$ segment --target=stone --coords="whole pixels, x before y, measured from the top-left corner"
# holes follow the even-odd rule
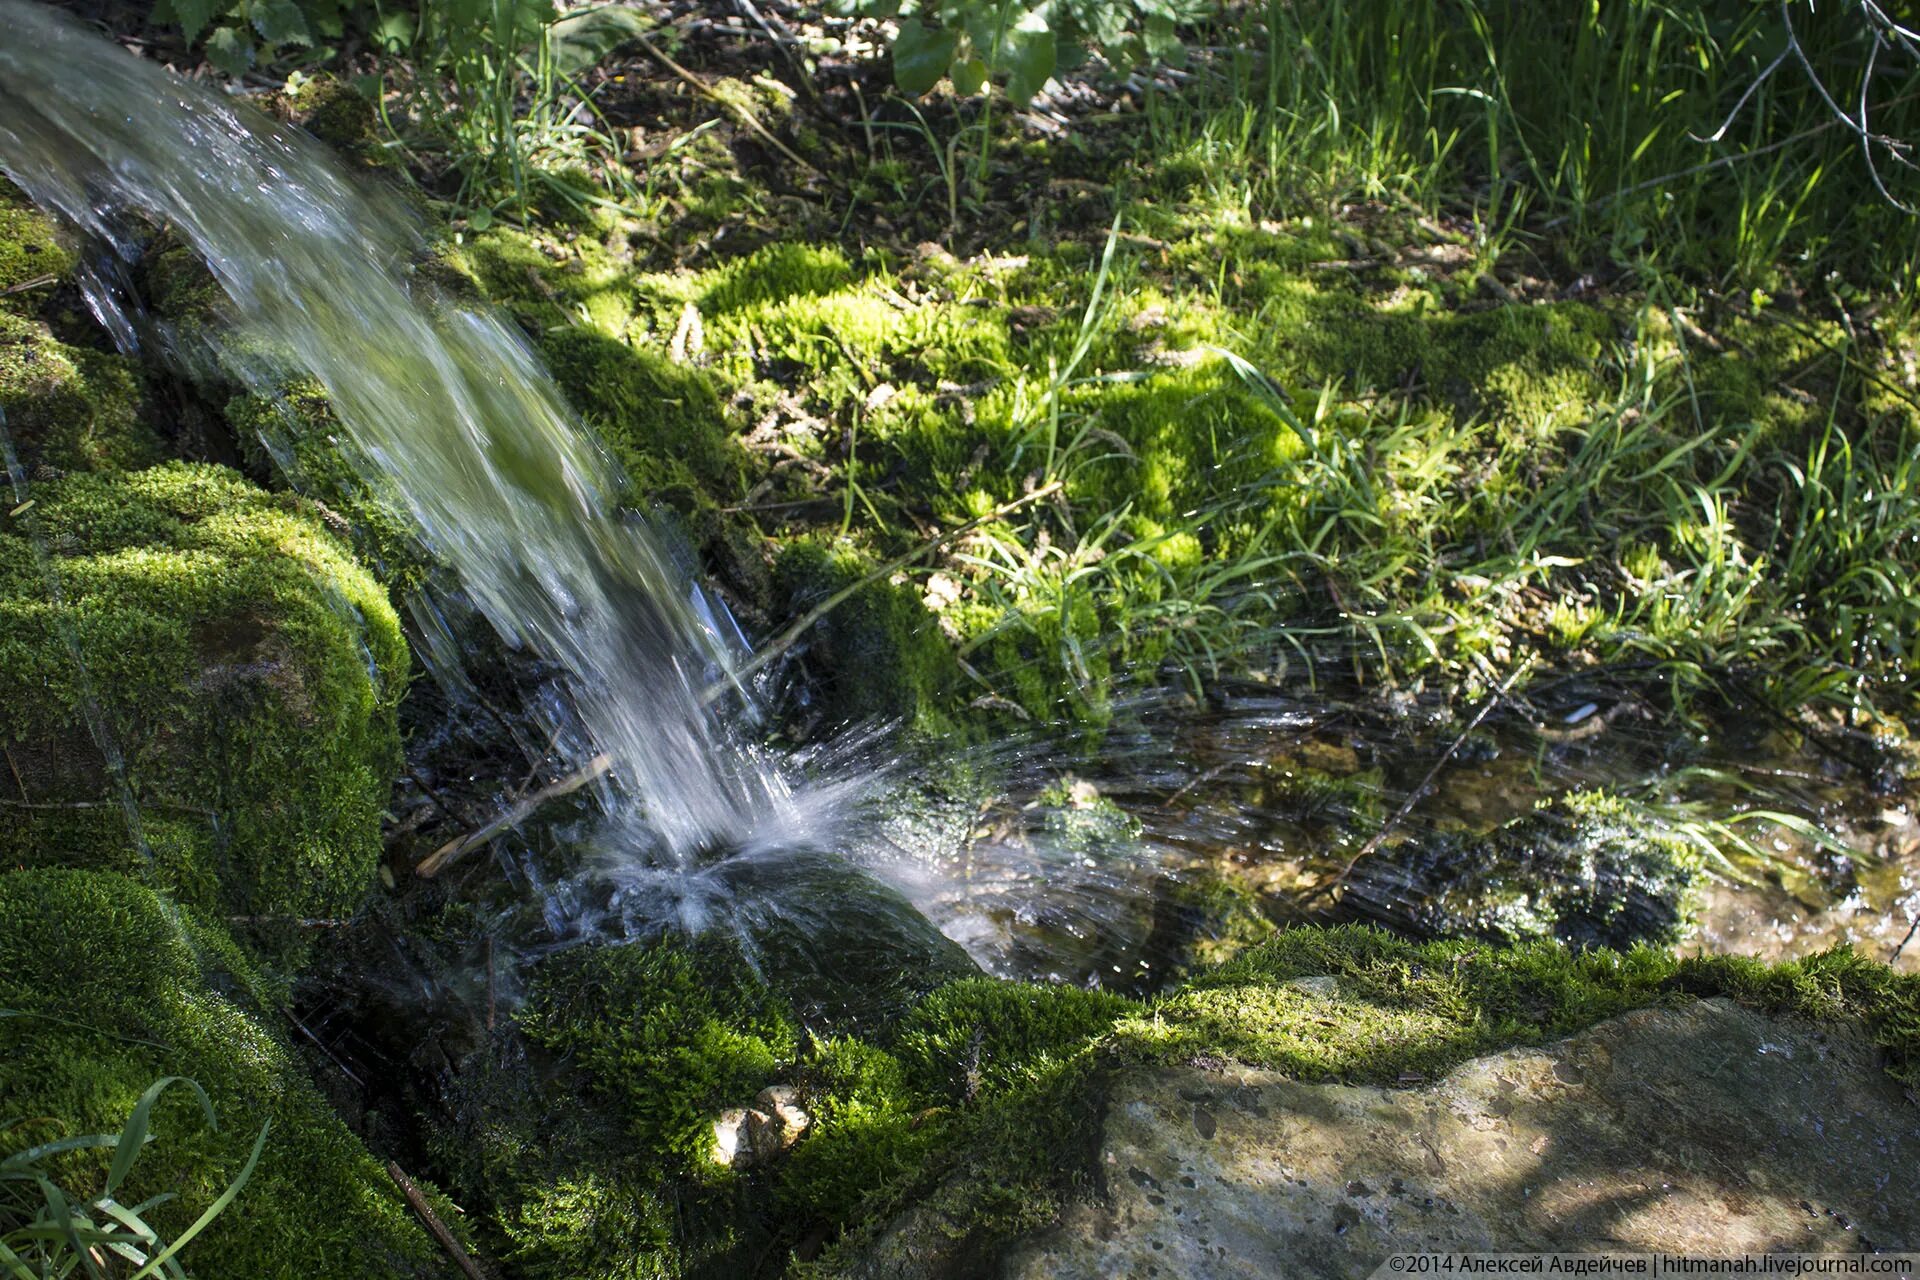
[[[1920,1167],[1920,1112],[1880,1067],[1873,1044],[1852,1024],[1807,1024],[1769,1019],[1719,999],[1629,1013],[1555,1044],[1474,1059],[1429,1086],[1396,1088],[1304,1083],[1256,1069],[1132,1068],[1115,1080],[1099,1151],[1104,1200],[1072,1207],[1058,1224],[1014,1247],[1003,1273],[1013,1278],[1367,1276],[1392,1253],[1416,1251],[1856,1251],[1920,1247],[1920,1207],[1913,1170]]]
[[[811,1123],[811,1117],[799,1103],[799,1091],[792,1085],[772,1085],[762,1091],[756,1098],[756,1109],[770,1117],[777,1134],[779,1148],[783,1150],[791,1147],[805,1132]]]
[[[713,1121],[714,1141],[708,1158],[716,1165],[738,1169],[746,1169],[763,1165],[791,1147],[811,1124],[811,1118],[799,1103],[799,1091],[791,1085],[773,1085],[762,1090],[756,1097],[754,1106],[728,1108]]]
[[[714,1144],[709,1157],[714,1164],[727,1167],[742,1167],[752,1162],[752,1130],[767,1121],[766,1115],[747,1108],[735,1107],[723,1111],[714,1121]]]

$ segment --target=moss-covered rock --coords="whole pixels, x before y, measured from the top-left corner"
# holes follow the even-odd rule
[[[338,149],[350,151],[363,150],[376,139],[376,111],[374,102],[352,84],[322,73],[303,77],[272,98],[267,105],[275,116],[301,127],[318,139]]]
[[[41,320],[0,310],[0,413],[20,461],[29,468],[48,466],[71,471],[131,470],[160,462],[165,455],[164,443],[151,426],[140,368],[128,358],[60,342]]]
[[[136,468],[154,464],[165,456],[162,440],[151,424],[144,380],[136,361],[91,347],[76,345],[66,313],[75,258],[59,237],[52,219],[34,207],[20,194],[0,181],[0,417],[20,461],[30,469],[42,466],[84,471]]]
[[[926,609],[918,593],[900,583],[878,580],[865,584],[823,618],[806,636],[807,658],[823,708],[831,719],[844,722],[901,718],[930,734],[949,727],[943,712],[961,675],[952,648],[941,634],[938,618]],[[867,577],[874,568],[872,558],[851,547],[818,540],[804,540],[784,545],[774,567],[775,610],[793,618]]]
[[[723,501],[735,501],[743,492],[743,453],[732,438],[712,384],[699,371],[677,365],[657,353],[621,342],[584,326],[550,329],[539,341],[539,349],[570,402],[596,430],[626,471],[632,501],[641,506],[665,502],[684,512]]]
[[[1774,1016],[1851,1020],[1877,1045],[1888,1075],[1911,1088],[1920,1065],[1920,980],[1843,950],[1777,966],[1724,957],[1683,959],[1652,949],[1574,951],[1556,943],[1407,942],[1370,927],[1290,929],[1144,1005],[1117,1002],[1028,1060],[1035,1066],[965,1109],[933,1117],[944,1127],[939,1142],[928,1142],[913,1175],[897,1175],[847,1220],[847,1235],[805,1274],[856,1277],[957,1276],[993,1273],[1007,1244],[1050,1221],[1077,1196],[1092,1198],[1113,1169],[1096,1167],[1100,1127],[1113,1082],[1127,1072],[1181,1067],[1216,1073],[1252,1067],[1295,1080],[1405,1086],[1432,1080],[1478,1054],[1551,1041],[1631,1010],[1721,995]],[[898,1114],[917,1102],[910,1088],[888,1106],[867,1104],[872,1151],[899,1151]],[[867,1066],[839,1072],[882,1099],[912,1077]],[[797,1174],[809,1154],[804,1142],[793,1162]]]
[[[29,282],[49,277],[56,282],[68,278],[76,262],[73,253],[61,241],[52,220],[38,210],[9,184],[0,180],[0,309],[24,315],[39,305],[39,295]]]
[[[541,961],[529,978],[528,999],[504,1044],[465,1066],[446,1100],[449,1118],[432,1145],[455,1190],[470,1203],[488,1207],[487,1232],[521,1275],[555,1280],[740,1274],[772,1236],[753,1184],[711,1159],[716,1112],[748,1101],[795,1060],[798,1030],[786,1006],[751,969],[736,944],[713,935],[699,940],[578,948]]]
[[[246,458],[320,505],[350,539],[356,553],[398,600],[427,580],[434,566],[390,481],[371,477],[354,463],[325,389],[311,378],[292,379],[274,395],[246,391],[227,400],[223,416]]]
[[[0,1153],[79,1134],[117,1132],[140,1095],[158,1078],[176,1074],[196,1081],[210,1097],[220,1127],[210,1128],[185,1089],[165,1093],[153,1116],[153,1135],[118,1198],[131,1205],[163,1192],[179,1196],[146,1215],[165,1237],[175,1237],[238,1176],[262,1127],[268,1131],[260,1162],[238,1197],[181,1255],[181,1263],[205,1280],[313,1277],[422,1277],[449,1274],[444,1258],[412,1217],[381,1165],[324,1105],[276,1029],[277,1020],[241,954],[221,930],[127,877],[105,872],[44,869],[0,873],[0,1114],[33,1118],[0,1134]],[[104,1157],[77,1153],[58,1162],[57,1177],[70,1193],[96,1195],[107,1168]]]
[[[385,593],[295,499],[267,495],[222,468],[176,463],[124,476],[71,475],[34,485],[31,503],[0,524],[0,668],[14,692],[0,713],[0,738],[9,768],[0,800],[0,850],[9,865],[72,864],[125,871],[214,917],[292,918],[350,912],[368,886],[380,851],[379,823],[399,757],[394,710],[407,678],[407,650]]]
[[[1572,791],[1483,836],[1440,832],[1379,851],[1357,865],[1345,886],[1342,909],[1423,937],[1475,936],[1512,941],[1551,937],[1576,946],[1628,947],[1637,943],[1677,942],[1689,925],[1702,856],[1700,847],[1614,794]]]

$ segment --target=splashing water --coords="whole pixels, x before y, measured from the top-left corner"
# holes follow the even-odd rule
[[[566,703],[543,712],[576,767],[603,751],[612,761],[613,799],[591,830],[567,834],[589,874],[551,882],[526,858],[549,937],[632,936],[672,923],[696,930],[727,916],[738,929],[862,938],[930,929],[917,908],[991,972],[1146,987],[1159,898],[1178,877],[1218,864],[1257,870],[1277,889],[1282,920],[1346,918],[1313,894],[1383,822],[1403,788],[1423,789],[1430,756],[1382,738],[1379,759],[1412,750],[1403,780],[1364,768],[1345,740],[1317,744],[1348,763],[1307,769],[1327,794],[1284,783],[1332,709],[1262,694],[1208,722],[1109,737],[1097,792],[1127,809],[1132,826],[1088,825],[1107,810],[971,795],[915,801],[903,788],[880,815],[870,801],[906,772],[877,738],[846,737],[803,757],[775,757],[753,741],[749,694],[728,678],[743,656],[736,632],[654,532],[618,509],[622,477],[572,418],[522,336],[491,311],[444,297],[410,271],[426,241],[401,201],[352,181],[317,144],[124,52],[28,0],[0,0],[0,170],[106,252],[81,278],[93,311],[124,348],[138,347],[146,330],[119,281],[157,225],[169,226],[201,255],[230,300],[234,326],[212,359],[270,397],[292,372],[323,384],[361,472],[406,508],[424,542],[502,637],[549,660],[564,673]],[[1440,800],[1466,807],[1421,821],[1484,827],[1526,811],[1544,790],[1656,776],[1666,763],[1663,743],[1622,746],[1625,730],[1609,735],[1605,768],[1582,757],[1541,772],[1572,750],[1518,735],[1503,764],[1460,765]],[[1058,743],[1012,742],[952,772],[995,775],[1017,798],[1054,786]],[[1897,940],[1913,914],[1918,835],[1877,876],[1869,912]],[[1788,918],[1795,904],[1728,905],[1723,932],[1741,946],[1757,910]],[[1370,912],[1395,924],[1408,914],[1391,877],[1374,877]],[[1855,927],[1814,908],[1807,930]],[[1813,795],[1792,807],[1818,816],[1829,802]]]
[[[290,370],[311,374],[324,386],[359,464],[406,506],[426,547],[456,574],[469,598],[509,643],[527,647],[563,668],[573,709],[591,741],[580,759],[604,751],[619,791],[637,804],[664,864],[689,866],[702,851],[814,841],[853,788],[804,790],[703,697],[734,663],[719,617],[652,531],[616,508],[621,476],[572,418],[524,339],[493,311],[448,300],[409,272],[426,247],[416,223],[397,199],[352,181],[316,143],[87,33],[62,16],[20,0],[0,1],[0,170],[123,263],[138,256],[134,224],[166,225],[198,251],[230,300],[235,322],[220,363],[268,394]],[[82,278],[92,309],[125,348],[138,345],[140,329],[109,260]],[[273,351],[276,369],[260,369],[259,351]]]

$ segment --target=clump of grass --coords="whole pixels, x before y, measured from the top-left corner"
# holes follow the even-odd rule
[[[0,1157],[0,1265],[13,1280],[40,1280],[81,1271],[90,1276],[141,1280],[152,1275],[184,1280],[185,1274],[176,1256],[231,1204],[250,1179],[265,1146],[271,1122],[264,1124],[243,1167],[197,1218],[169,1241],[145,1219],[153,1209],[178,1197],[166,1192],[128,1206],[115,1198],[152,1135],[149,1124],[154,1105],[171,1086],[182,1085],[196,1097],[209,1128],[218,1128],[213,1108],[204,1090],[192,1080],[170,1075],[159,1079],[141,1095],[118,1134],[88,1134],[51,1139]],[[98,1194],[78,1194],[64,1186],[57,1165],[75,1153],[92,1153],[111,1161]],[[13,1120],[0,1125],[0,1140],[25,1129],[31,1121]],[[0,1017],[26,1016],[12,1010],[0,1009]]]
[[[624,207],[643,214],[649,207],[648,191],[623,162],[624,144],[580,77],[597,58],[641,29],[633,11],[610,6],[561,16],[551,0],[443,0],[421,6],[417,16],[397,12],[382,22],[379,33],[389,53],[382,116],[397,143],[420,168],[458,175],[452,199],[477,229],[485,229],[496,212],[522,218],[539,211],[577,215],[599,206]]]
[[[1516,6],[1480,0],[1442,9],[1399,0],[1347,0],[1304,6],[1274,1],[1251,12],[1209,70],[1182,93],[1156,98],[1146,158],[1162,186],[1255,221],[1309,212],[1329,216],[1354,200],[1456,210],[1470,220],[1489,259],[1520,240],[1545,236],[1577,260],[1614,258],[1650,273],[1674,272],[1713,284],[1757,283],[1835,266],[1906,297],[1916,250],[1903,210],[1920,188],[1896,139],[1912,137],[1920,102],[1920,67],[1907,40],[1864,5],[1677,5],[1658,0],[1609,0],[1586,6]]]

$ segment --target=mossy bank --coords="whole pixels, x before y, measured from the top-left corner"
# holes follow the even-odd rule
[[[1723,995],[1770,1016],[1864,1025],[1890,1077],[1911,1089],[1920,1077],[1920,982],[1843,951],[1775,967],[1728,959],[1679,959],[1655,949],[1572,951],[1558,944],[1410,943],[1368,927],[1286,929],[1162,995],[1142,1001],[1096,991],[962,977],[913,1000],[897,1018],[849,1032],[811,1020],[755,976],[732,944],[713,939],[584,949],[541,963],[515,1027],[465,1066],[439,1156],[490,1245],[521,1274],[538,1276],[979,1275],[1008,1243],[1049,1225],[1067,1205],[1101,1194],[1092,1151],[1110,1081],[1136,1068],[1170,1065],[1261,1068],[1294,1079],[1412,1087],[1482,1054],[1556,1040],[1628,1011]],[[791,1105],[804,1116],[777,1141],[750,1150],[734,1116]]]
[[[0,724],[8,769],[0,805],[0,848],[12,866],[83,866],[124,872],[245,933],[282,941],[298,935],[300,919],[350,913],[373,883],[382,812],[400,758],[394,710],[406,686],[408,655],[387,595],[297,499],[267,494],[222,468],[171,462],[142,472],[43,478],[0,525],[0,661],[13,689]]]
[[[125,875],[106,871],[43,869],[0,874],[0,1114],[28,1118],[9,1127],[2,1140],[10,1151],[79,1134],[117,1133],[143,1092],[157,1079],[175,1074],[196,1080],[211,1101],[219,1127],[209,1126],[183,1089],[164,1096],[152,1119],[153,1140],[119,1195],[130,1206],[165,1192],[178,1197],[148,1213],[167,1238],[176,1237],[240,1173],[258,1135],[267,1130],[261,1158],[238,1198],[181,1257],[192,1274],[214,1280],[299,1280],[306,1277],[440,1277],[455,1274],[409,1211],[384,1170],[322,1101],[286,1040],[288,1026],[249,962],[222,928]],[[70,1193],[88,1196],[106,1172],[106,1158],[84,1153],[60,1158],[55,1174]]]

